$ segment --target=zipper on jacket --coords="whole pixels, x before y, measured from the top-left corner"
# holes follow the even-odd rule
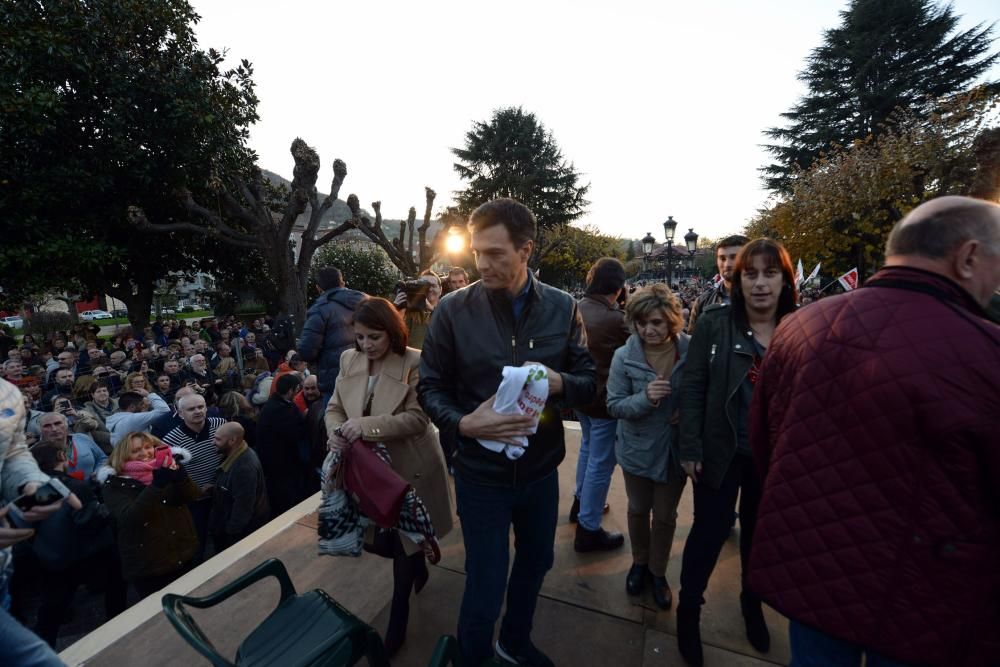
[[[511,352],[512,366],[517,366],[516,341],[516,336],[512,335],[511,338]]]

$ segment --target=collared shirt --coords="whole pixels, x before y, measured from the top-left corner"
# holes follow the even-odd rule
[[[533,284],[533,278],[530,269],[528,271],[528,278],[523,289],[512,301],[513,313],[515,322],[519,319],[528,300],[529,292]]]
[[[237,459],[247,451],[248,447],[245,441],[242,441],[238,447],[232,451],[220,465],[218,469],[222,472],[228,472]]]

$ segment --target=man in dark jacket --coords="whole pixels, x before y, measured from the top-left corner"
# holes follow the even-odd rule
[[[1000,326],[986,320],[984,308],[1000,284],[1000,205],[961,197],[943,197],[920,205],[893,228],[886,246],[886,266],[858,290],[816,302],[781,323],[766,355],[751,407],[750,441],[764,480],[749,573],[751,587],[791,621],[792,663],[804,665],[859,665],[864,652],[868,664],[994,666],[1000,654],[1000,495],[1000,371]]]
[[[591,268],[587,276],[586,296],[580,301],[579,308],[586,331],[588,349],[595,361],[597,377],[597,396],[592,404],[577,409],[576,414],[581,426],[581,444],[577,467],[577,481],[574,503],[570,513],[570,522],[577,521],[574,549],[579,552],[617,549],[625,543],[622,533],[610,533],[601,527],[601,519],[616,462],[614,451],[617,427],[617,420],[610,417],[607,411],[607,380],[614,352],[625,343],[630,334],[623,311],[616,305],[625,283],[625,268],[619,260],[612,258],[601,258]]]
[[[361,292],[345,288],[343,276],[339,268],[325,267],[317,272],[317,283],[322,293],[309,309],[296,348],[302,359],[313,364],[317,372],[324,405],[332,395],[339,370],[339,361],[342,352],[355,344],[352,322],[354,308],[366,295]]]
[[[730,296],[732,289],[732,278],[737,256],[744,245],[748,243],[748,238],[739,234],[722,239],[716,246],[716,254],[717,268],[721,279],[718,285],[708,289],[700,295],[692,306],[685,332],[693,335],[696,320],[704,311],[707,307],[717,304],[730,304]]]
[[[482,280],[444,297],[435,310],[423,347],[418,391],[421,404],[446,437],[454,437],[459,445],[454,460],[456,492],[466,552],[466,587],[459,618],[458,635],[463,664],[478,665],[493,656],[492,636],[506,592],[507,608],[496,647],[499,658],[520,664],[553,665],[532,643],[530,637],[537,596],[546,572],[551,568],[558,509],[558,467],[565,454],[564,435],[556,399],[569,408],[590,404],[596,395],[595,367],[588,351],[581,316],[572,296],[533,279],[526,264],[535,247],[536,218],[526,206],[506,198],[484,203],[470,215],[471,244]],[[546,366],[550,393],[534,434],[531,416],[498,414],[491,406],[505,366],[520,366],[530,362]],[[528,445],[518,459],[485,448],[478,439],[512,443],[528,435]],[[512,524],[517,535],[515,558],[508,583],[509,534]]]
[[[296,374],[287,374],[277,380],[277,389],[264,405],[258,417],[257,432],[257,448],[265,476],[270,508],[276,517],[306,498],[305,479],[308,467],[300,455],[302,439],[306,437],[305,419],[292,400],[301,383],[301,378]]]
[[[249,535],[266,523],[270,516],[268,501],[263,470],[257,455],[245,444],[243,427],[238,422],[229,422],[216,429],[214,444],[222,458],[215,484],[209,526],[217,554]]]

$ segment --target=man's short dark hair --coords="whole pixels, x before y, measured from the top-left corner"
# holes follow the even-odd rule
[[[89,393],[92,398],[98,389],[102,388],[106,389],[110,392],[110,386],[107,381],[102,379],[94,382],[89,389]]]
[[[986,202],[971,202],[967,204],[944,208],[919,220],[903,225],[905,219],[896,223],[889,235],[885,251],[886,255],[913,255],[937,259],[945,258],[965,241],[975,239],[983,243],[985,252],[991,256],[1000,254],[1000,234],[997,234],[996,215]]]
[[[317,270],[317,283],[322,291],[345,286],[343,275],[340,269],[335,267],[330,266]]]
[[[610,257],[602,257],[593,264],[586,277],[586,294],[613,295],[618,293],[625,284],[626,276],[625,267],[618,259]]]
[[[31,453],[43,473],[50,474],[54,471],[61,460],[65,460],[65,446],[60,443],[52,442],[40,442],[31,448]]]
[[[118,401],[119,409],[120,412],[130,412],[133,407],[137,405],[141,405],[143,401],[143,396],[136,392],[127,391],[120,394]]]
[[[296,374],[288,373],[278,378],[276,386],[276,393],[283,396],[290,391],[297,388],[301,383],[301,378]]]
[[[521,247],[529,241],[534,241],[536,237],[537,223],[535,216],[527,206],[513,199],[507,198],[501,198],[484,203],[474,210],[470,216],[468,225],[471,231],[479,231],[501,223],[506,228],[515,248]]]
[[[740,235],[731,235],[718,241],[716,245],[716,249],[725,247],[744,246],[750,241],[746,236]]]
[[[460,274],[464,276],[468,281],[468,272],[462,267],[452,267],[448,272],[448,276],[456,275]]]

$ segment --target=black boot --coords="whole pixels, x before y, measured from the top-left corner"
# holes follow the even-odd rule
[[[399,554],[393,560],[393,570],[394,584],[389,623],[384,638],[384,644],[387,657],[391,657],[396,654],[405,641],[409,610],[409,596],[414,584],[413,561],[404,554]]]
[[[740,598],[742,614],[744,618],[747,638],[753,648],[761,653],[768,653],[770,646],[770,635],[762,612],[761,601],[757,596],[743,591]]]
[[[652,593],[654,600],[658,607],[664,610],[669,610],[672,605],[672,592],[665,577],[656,576],[651,574],[652,586]]]
[[[633,563],[627,575],[626,582],[626,589],[628,594],[633,595],[639,595],[642,591],[648,571],[646,564],[639,564]]]
[[[685,605],[682,601],[677,608],[677,626],[678,648],[685,662],[692,667],[702,667],[704,662],[703,655],[703,649],[700,636],[700,606]]]
[[[414,574],[414,593],[419,594],[426,584],[429,578],[429,573],[426,562],[426,558],[422,550],[410,556],[409,557]]]

